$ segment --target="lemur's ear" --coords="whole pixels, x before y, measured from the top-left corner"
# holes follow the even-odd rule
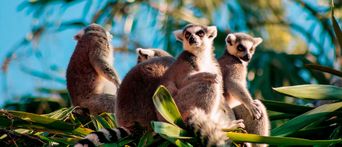
[[[177,31],[173,31],[173,33],[178,41],[179,41],[183,42],[184,38],[183,37],[183,30],[175,30]]]
[[[154,51],[149,49],[138,48],[137,47],[136,52],[139,56],[154,56]]]
[[[74,37],[75,40],[78,41],[81,39],[85,32],[83,29],[77,33]]]
[[[212,39],[216,38],[217,34],[217,27],[215,26],[208,26],[207,29],[209,38],[214,38]]]
[[[227,45],[233,46],[231,45],[235,44],[236,40],[236,36],[233,34],[228,34],[225,40]]]
[[[254,42],[255,42],[254,46],[257,47],[261,42],[262,44],[263,39],[260,37],[255,37],[257,38],[253,38]]]

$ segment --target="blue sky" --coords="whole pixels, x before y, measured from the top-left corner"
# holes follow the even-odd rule
[[[33,76],[24,71],[33,70],[39,72],[47,73],[53,75],[58,79],[64,79],[65,75],[65,70],[76,43],[73,39],[73,36],[80,30],[74,29],[69,29],[58,33],[50,33],[43,38],[37,49],[32,50],[31,48],[21,48],[17,51],[19,57],[12,61],[6,74],[1,73],[0,78],[0,107],[6,101],[18,100],[19,97],[24,95],[41,96],[41,94],[35,91],[35,88],[44,87],[64,89],[66,85],[60,82],[55,82],[55,80],[46,80]],[[28,10],[20,11],[17,8],[21,1],[16,1],[9,0],[5,1],[0,1],[0,5],[5,6],[0,11],[0,63],[2,63],[9,50],[29,33],[33,22],[32,20],[32,16],[28,14]],[[135,54],[119,53],[115,53],[115,66],[121,78],[125,75],[128,70],[136,63],[135,58]],[[64,12],[69,15],[63,15],[63,20],[67,20],[71,18],[82,16],[82,12],[78,12],[83,4],[82,3],[73,7]]]

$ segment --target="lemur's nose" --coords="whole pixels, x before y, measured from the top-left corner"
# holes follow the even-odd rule
[[[250,60],[250,56],[248,54],[244,56],[241,58],[241,59],[247,62]]]
[[[189,39],[189,44],[193,44],[196,43],[195,38],[192,36],[190,36]]]

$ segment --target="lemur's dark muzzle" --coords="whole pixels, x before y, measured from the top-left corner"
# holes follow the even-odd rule
[[[244,56],[241,58],[242,60],[247,62],[251,59],[250,58],[248,54]]]
[[[195,43],[196,43],[196,41],[194,37],[192,36],[190,36],[189,39],[189,44],[191,45]]]

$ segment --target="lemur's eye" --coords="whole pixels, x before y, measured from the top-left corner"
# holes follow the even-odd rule
[[[185,34],[185,38],[189,38],[189,37],[191,34],[190,33],[186,31]]]
[[[239,44],[237,47],[238,51],[245,51],[246,49],[243,45]]]
[[[204,32],[203,30],[200,30],[195,34],[199,36],[199,37],[203,37],[205,33]]]

